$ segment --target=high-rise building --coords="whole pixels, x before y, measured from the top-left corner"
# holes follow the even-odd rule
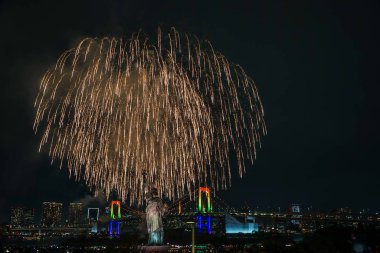
[[[23,213],[23,226],[28,227],[34,226],[35,210],[34,208],[24,208]]]
[[[94,221],[96,221],[96,223],[99,219],[99,212],[100,212],[99,208],[88,208],[87,217],[87,218],[90,223]]]
[[[42,226],[49,227],[57,227],[61,225],[62,223],[62,203],[50,202],[43,202],[42,224]]]
[[[299,204],[292,204],[290,210],[293,219],[291,221],[292,224],[296,225],[300,225],[300,219],[302,218],[301,209]]]
[[[21,227],[23,224],[23,207],[12,207],[11,210],[11,223],[12,227]]]
[[[82,224],[82,215],[83,204],[81,203],[70,203],[69,206],[69,226],[74,226],[72,227],[78,226]]]
[[[12,207],[11,210],[11,225],[14,227],[30,227],[34,225],[34,221],[35,209],[31,208],[17,207]]]
[[[99,208],[88,208],[87,215],[87,219],[89,223],[92,227],[91,228],[91,233],[96,233],[98,232],[98,228],[99,212]]]
[[[300,205],[298,204],[292,204],[291,207],[291,213],[301,213]]]

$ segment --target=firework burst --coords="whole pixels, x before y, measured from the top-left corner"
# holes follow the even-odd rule
[[[224,188],[230,184],[231,166],[229,161],[230,149],[235,153],[240,177],[245,172],[245,160],[254,161],[261,136],[266,133],[263,109],[255,84],[239,65],[232,64],[207,41],[200,41],[194,36],[179,33],[173,28],[168,34],[162,35],[160,29],[154,42],[139,33],[126,40],[118,38],[88,38],[81,41],[78,46],[63,53],[55,64],[43,77],[35,104],[36,112],[34,130],[43,132],[39,147],[48,146],[52,161],[58,159],[76,179],[84,179],[90,187],[105,190],[106,194],[115,189],[124,200],[127,196],[131,203],[142,204],[145,185],[155,185],[160,196],[176,199],[191,191],[200,184],[207,184],[214,188]]]

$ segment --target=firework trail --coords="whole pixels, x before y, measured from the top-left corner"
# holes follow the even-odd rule
[[[194,36],[179,33],[174,29],[163,36],[158,28],[157,39],[153,42],[139,33],[126,40],[115,38],[87,38],[81,41],[78,46],[63,53],[53,67],[44,74],[35,104],[36,112],[34,131],[42,131],[40,149],[47,144],[52,161],[58,159],[63,167],[67,167],[75,179],[84,179],[90,187],[105,190],[107,197],[114,188],[124,200],[127,196],[132,204],[142,204],[145,185],[155,185],[160,195],[176,200],[200,184],[207,185],[217,189],[230,185],[231,171],[229,160],[230,149],[235,153],[240,177],[245,172],[245,160],[254,161],[261,136],[266,133],[263,109],[255,84],[239,65],[232,64],[207,41],[200,41]]]

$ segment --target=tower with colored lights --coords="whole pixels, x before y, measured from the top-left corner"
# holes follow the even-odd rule
[[[210,192],[210,188],[206,187],[201,187],[199,188],[198,199],[198,212],[201,213],[211,213],[212,211],[211,201]],[[205,196],[206,197],[206,201],[203,197],[201,196]]]
[[[211,234],[212,226],[212,216],[211,218],[212,208],[211,199],[210,188],[206,187],[200,187],[198,193],[198,213],[196,216],[196,221],[199,233],[205,230],[207,230],[207,234]]]
[[[120,222],[121,216],[121,202],[116,200],[112,201],[111,200],[110,211],[110,218],[108,232],[109,236],[116,236],[116,237],[120,236],[120,226],[121,220]]]

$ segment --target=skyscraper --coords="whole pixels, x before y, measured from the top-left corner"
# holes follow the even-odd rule
[[[292,213],[292,218],[295,218],[291,220],[291,224],[292,223],[295,225],[299,225],[300,223],[300,218],[302,218],[301,209],[299,204],[292,204],[291,208],[290,209],[291,215]]]
[[[30,227],[34,225],[34,221],[35,209],[31,208],[19,207],[12,207],[11,210],[11,225],[14,227]]]
[[[98,232],[98,228],[99,212],[99,208],[88,208],[87,217],[87,221],[88,219],[89,225],[90,223],[92,227],[91,229],[91,233],[96,233]]]
[[[61,225],[62,221],[62,203],[50,202],[43,202],[42,224],[42,226],[47,227],[57,227]]]
[[[24,208],[23,213],[23,226],[28,227],[34,226],[35,210],[34,208]]]
[[[291,207],[291,212],[294,213],[301,213],[300,205],[298,204],[292,204]]]
[[[95,221],[96,223],[99,219],[99,212],[100,212],[99,208],[88,208],[87,217],[87,218],[90,224],[91,223]]]
[[[23,207],[12,207],[11,210],[11,223],[12,227],[21,227],[23,223]]]
[[[81,203],[70,203],[69,208],[69,226],[75,227],[81,225],[82,223],[82,214],[83,204]]]

